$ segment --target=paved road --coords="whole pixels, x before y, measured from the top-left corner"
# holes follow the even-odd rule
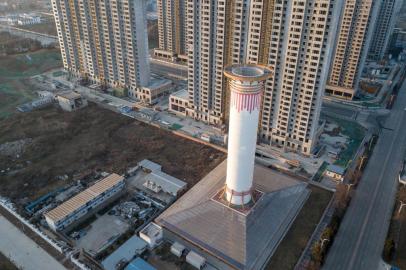
[[[0,215],[0,252],[11,259],[18,266],[25,270],[66,270],[66,268],[57,261],[50,255],[24,234],[4,217]]]
[[[53,36],[45,34],[27,30],[16,28],[17,27],[8,26],[0,24],[0,29],[3,31],[9,32],[11,34],[25,38],[30,38],[39,41],[43,45],[50,45],[50,44],[58,42],[58,38],[55,36]]]
[[[324,268],[322,269],[346,269],[373,270],[379,267],[385,239],[389,225],[397,184],[397,178],[401,165],[405,151],[406,141],[406,111],[403,110],[406,106],[406,83],[404,83],[399,93],[399,95],[390,115],[383,124],[386,129],[382,129],[380,136],[373,154],[342,223],[340,229],[330,250]]]
[[[151,61],[150,65],[151,69],[151,72],[160,75],[171,77],[175,77],[178,79],[182,78],[186,79],[187,77],[187,68],[185,67],[180,68],[178,65],[173,65],[169,63],[158,61],[154,60],[156,61]]]
[[[351,106],[343,104],[332,102],[327,101],[323,101],[322,112],[325,112],[333,114],[347,118],[354,118],[356,114],[360,111],[358,108]]]

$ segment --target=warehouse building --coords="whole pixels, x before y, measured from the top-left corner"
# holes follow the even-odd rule
[[[51,229],[55,231],[64,229],[81,219],[92,210],[100,206],[108,201],[121,191],[125,186],[124,177],[113,173],[96,183],[92,186],[68,200],[52,210],[44,214],[46,221]]]

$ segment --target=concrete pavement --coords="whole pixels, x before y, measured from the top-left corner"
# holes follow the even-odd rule
[[[5,218],[0,215],[0,252],[2,253],[12,261],[19,267],[25,270],[66,270],[66,268],[40,247]]]
[[[342,222],[340,228],[328,255],[323,269],[349,269],[373,270],[380,268],[381,256],[389,224],[395,197],[397,184],[397,177],[399,172],[406,148],[406,136],[405,132],[406,120],[405,112],[406,102],[406,84],[404,83],[400,91],[396,102],[388,118],[383,123],[384,129],[381,130],[379,139],[359,185]]]

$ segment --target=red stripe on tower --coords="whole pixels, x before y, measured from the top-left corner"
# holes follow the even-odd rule
[[[260,110],[260,98],[261,100],[260,94],[251,94],[253,93],[247,94],[239,93],[237,92],[233,92],[231,96],[231,100],[230,105],[234,108],[239,112],[244,111],[248,111],[250,114],[253,110],[257,109]]]

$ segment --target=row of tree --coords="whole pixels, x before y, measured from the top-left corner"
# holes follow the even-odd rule
[[[24,38],[13,35],[7,32],[0,32],[0,55],[10,55],[27,52],[33,52],[39,50],[43,48],[54,48],[55,46],[56,45],[43,46],[39,41],[28,38]]]
[[[373,136],[370,141],[365,143],[363,155],[357,159],[355,168],[347,173],[346,178],[347,184],[341,183],[336,186],[336,191],[334,195],[334,200],[333,205],[334,209],[334,213],[328,225],[324,230],[319,240],[312,247],[311,258],[311,262],[308,268],[312,270],[320,269],[324,262],[329,249],[333,243],[335,235],[338,231],[340,224],[351,201],[351,199],[357,186],[361,179],[364,170],[377,140],[377,136]]]

